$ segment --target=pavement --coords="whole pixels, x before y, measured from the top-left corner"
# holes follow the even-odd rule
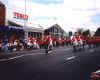
[[[83,51],[81,51],[73,52],[71,48],[59,48],[55,49],[53,53],[48,55],[44,55],[44,50],[38,51],[36,52],[38,53],[30,52],[29,51],[24,53],[23,54],[16,58],[12,57],[7,60],[4,61],[2,58],[0,62],[0,80],[92,80],[90,79],[90,75],[93,71],[94,72],[99,69],[100,69],[100,47],[97,48],[89,49],[87,48]]]

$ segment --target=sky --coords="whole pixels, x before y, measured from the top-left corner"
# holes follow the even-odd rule
[[[39,24],[45,28],[47,28],[57,23],[58,24],[67,32],[71,30],[74,31],[78,28],[91,29],[89,30],[95,31],[100,25],[100,0],[5,0],[0,0],[1,1],[6,4],[7,7],[10,8],[24,12],[25,8],[25,1],[26,1],[26,14],[30,15],[29,16],[29,18],[28,22],[30,23]]]

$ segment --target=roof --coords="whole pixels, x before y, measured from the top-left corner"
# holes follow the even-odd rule
[[[4,7],[4,5],[0,0],[0,5],[3,5]]]
[[[46,29],[49,29],[53,27],[58,27],[61,31],[62,32],[66,34],[67,33],[63,30],[65,29],[62,29],[60,25],[56,24],[55,24],[50,27]]]
[[[31,32],[43,32],[44,30],[43,29],[31,28],[27,27],[23,30]]]

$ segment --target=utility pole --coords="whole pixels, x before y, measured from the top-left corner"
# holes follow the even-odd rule
[[[26,0],[25,1],[25,9],[24,13],[26,16]],[[26,20],[24,20],[24,29],[26,25]]]
[[[25,38],[28,38],[28,31],[26,29],[26,19],[24,20],[24,24],[23,28],[25,31]],[[26,16],[26,0],[25,1],[25,9],[24,13]]]

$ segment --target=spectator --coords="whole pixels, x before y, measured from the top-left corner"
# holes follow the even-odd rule
[[[9,51],[8,50],[8,47],[6,42],[3,42],[2,46],[2,50],[5,52]]]
[[[2,41],[0,39],[0,53],[2,50]]]
[[[13,41],[10,41],[7,46],[8,46],[8,51],[9,49],[12,53],[14,46]]]
[[[14,46],[13,51],[16,51],[17,49],[18,44],[18,40],[15,40],[14,42]]]
[[[56,46],[56,37],[53,38],[53,44],[55,48]]]

